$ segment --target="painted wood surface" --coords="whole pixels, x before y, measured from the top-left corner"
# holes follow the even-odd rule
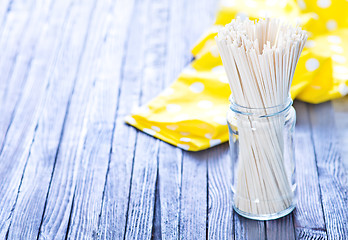
[[[272,221],[255,221],[246,219],[233,212],[230,182],[232,175],[228,143],[197,153],[183,151],[124,124],[124,117],[167,87],[191,59],[190,49],[207,27],[213,22],[217,1],[212,0],[176,1],[147,0],[143,1],[105,0],[101,1],[51,0],[1,0],[0,8],[0,157],[0,239],[213,239],[344,239],[348,236],[347,155],[348,97],[318,105],[295,102],[297,121],[295,136],[298,192],[298,206],[293,213],[281,219]]]

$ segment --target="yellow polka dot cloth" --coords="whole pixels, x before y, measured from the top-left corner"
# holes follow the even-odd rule
[[[218,28],[228,23],[234,18],[238,17],[252,19],[268,17],[275,17],[301,24],[308,32],[309,38],[297,66],[291,89],[291,97],[311,103],[318,103],[343,96],[348,93],[348,1],[344,0],[261,0],[257,1],[253,0],[237,1],[228,0],[222,2],[217,15],[215,23],[207,32],[192,50],[194,59],[190,65],[184,69],[175,82],[158,96],[147,104],[134,111],[131,115],[126,117],[126,122],[148,134],[186,150],[195,151],[206,149],[228,140],[228,130],[226,122],[226,114],[229,104],[230,89],[214,38]]]

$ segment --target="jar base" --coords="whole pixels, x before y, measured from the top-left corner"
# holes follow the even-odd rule
[[[269,214],[264,214],[260,215],[248,213],[240,210],[233,204],[233,208],[239,215],[249,219],[256,220],[273,220],[278,219],[285,216],[289,214],[294,210],[296,206],[294,205],[290,205],[288,208],[277,213]]]

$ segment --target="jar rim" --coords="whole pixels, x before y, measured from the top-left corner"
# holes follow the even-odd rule
[[[289,110],[293,103],[291,96],[288,96],[288,97],[284,103],[277,105],[274,106],[257,108],[253,107],[248,107],[242,106],[236,103],[233,99],[232,94],[229,99],[230,103],[230,109],[234,112],[243,115],[253,116],[264,117],[269,117],[277,115]]]

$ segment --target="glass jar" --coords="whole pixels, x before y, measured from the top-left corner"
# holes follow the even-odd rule
[[[268,220],[280,218],[288,214],[295,208],[297,195],[297,189],[295,175],[294,136],[294,131],[296,119],[296,113],[293,107],[291,98],[289,97],[284,104],[276,106],[264,108],[249,108],[241,106],[235,103],[231,96],[230,101],[230,106],[227,116],[229,131],[230,154],[232,161],[232,168],[233,176],[232,180],[233,206],[236,212],[241,215],[248,218],[258,220]]]

